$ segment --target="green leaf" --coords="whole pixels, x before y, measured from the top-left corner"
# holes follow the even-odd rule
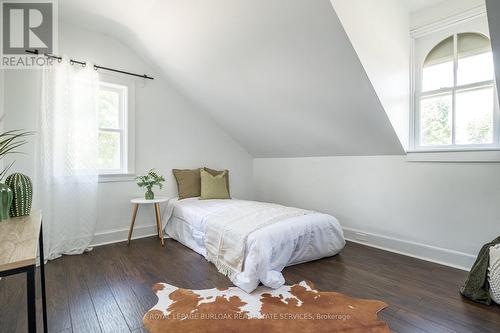
[[[17,149],[28,142],[22,138],[35,134],[31,131],[15,130],[10,130],[0,134],[0,160],[4,158],[5,156],[13,154],[23,154],[19,151]],[[3,179],[7,172],[12,166],[14,163],[13,161],[9,166],[3,169],[0,173],[0,181]]]

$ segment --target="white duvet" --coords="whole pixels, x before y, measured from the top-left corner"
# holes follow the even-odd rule
[[[314,260],[337,254],[344,247],[345,243],[342,230],[339,223],[333,216],[320,213],[314,213],[285,219],[253,232],[248,236],[245,247],[245,255],[243,271],[231,279],[234,284],[247,292],[253,291],[261,282],[266,286],[273,288],[278,288],[284,284],[284,278],[281,271],[287,266]],[[182,200],[173,199],[168,202],[165,232],[169,236],[202,255],[206,258],[205,235],[207,220],[215,215],[220,215],[241,201],[236,199],[228,200],[200,200],[196,197]]]

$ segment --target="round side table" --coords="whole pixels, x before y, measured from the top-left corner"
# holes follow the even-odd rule
[[[147,200],[143,198],[137,198],[130,200],[133,205],[132,219],[130,229],[128,236],[128,246],[130,243],[132,234],[139,206],[140,205],[154,204],[155,212],[156,216],[157,234],[161,241],[161,245],[164,246],[163,232],[161,222],[160,203],[167,202],[169,198],[162,197],[158,197],[151,200]]]

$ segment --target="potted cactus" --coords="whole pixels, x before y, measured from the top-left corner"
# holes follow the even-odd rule
[[[154,169],[152,169],[145,175],[144,175],[136,177],[137,185],[142,188],[146,189],[145,195],[145,199],[148,200],[153,200],[154,198],[154,193],[152,190],[153,186],[157,186],[161,189],[163,187],[163,183],[165,180],[163,176],[158,174]]]
[[[33,132],[27,132],[20,130],[12,130],[0,134],[0,162],[8,155],[21,153],[16,149],[28,143],[24,139],[25,137],[33,134]],[[9,218],[9,212],[13,198],[13,193],[10,187],[3,183],[3,179],[8,171],[14,163],[14,161],[0,171],[0,221]],[[29,204],[31,207],[31,192],[29,192],[30,198],[24,198],[24,200],[30,200]]]

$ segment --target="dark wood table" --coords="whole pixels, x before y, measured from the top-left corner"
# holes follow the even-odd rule
[[[41,210],[33,210],[29,216],[18,217],[0,221],[0,277],[22,273],[26,273],[27,293],[28,332],[36,332],[35,274],[36,268],[37,251],[39,246],[40,256],[40,269],[42,304],[43,324],[44,332],[47,332],[47,323],[46,300],[43,243],[42,218]]]

